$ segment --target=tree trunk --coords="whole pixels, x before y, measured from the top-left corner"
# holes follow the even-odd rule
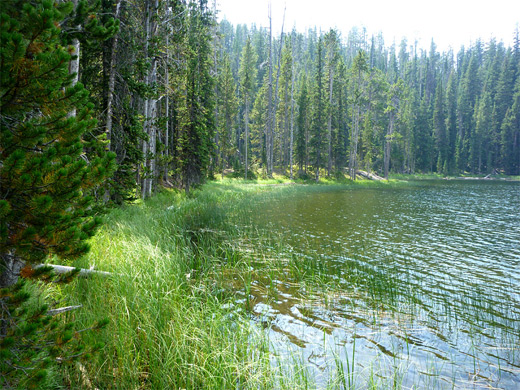
[[[145,174],[142,185],[142,198],[149,198],[152,194],[153,186],[156,175],[156,142],[157,132],[156,128],[157,106],[157,97],[154,95],[146,97],[144,104],[144,123],[143,127],[144,131],[148,136],[148,140],[143,141],[143,153],[145,160]],[[158,10],[158,0],[148,0],[146,5],[145,26],[146,31],[145,54],[150,60],[150,68],[144,82],[151,88],[155,85],[157,78],[157,60],[155,55],[151,55],[151,50],[150,45],[156,36],[157,24],[156,18]]]
[[[290,179],[293,180],[293,152],[294,130],[294,85],[295,81],[294,62],[294,58],[292,55],[292,69],[291,92],[291,112],[290,135],[290,146],[289,151],[290,157],[289,155],[290,173]]]
[[[278,59],[278,65],[277,70],[275,87],[274,96],[273,121],[272,127],[273,133],[276,126],[276,113],[278,105],[278,95],[279,81],[281,70],[281,65],[280,67],[281,59],[281,52],[282,52],[284,32],[283,31],[284,23],[282,23],[282,27],[280,41],[280,47]],[[272,164],[274,164],[274,133],[271,139],[272,144],[271,147],[271,156]],[[280,143],[282,143],[281,136],[280,134]]]
[[[166,124],[165,122],[164,155],[165,156],[164,165],[163,178],[164,182],[168,182],[168,172],[169,140],[170,135],[169,132],[169,125],[170,119],[169,114],[170,110],[169,97],[170,90],[169,79],[169,65],[170,61],[169,56],[169,34],[167,31],[166,38],[166,54],[165,77],[165,116]]]
[[[390,159],[391,149],[391,145],[394,123],[394,115],[392,111],[390,114],[389,125],[389,127],[386,139],[384,155],[384,177],[387,181],[388,179],[389,171]]]
[[[248,97],[246,92],[245,101],[245,152],[245,180],[247,180],[248,176],[248,146],[249,126],[249,102]]]
[[[26,264],[18,257],[11,252],[7,252],[0,255],[0,289],[8,287],[16,283],[18,279],[21,270]]]
[[[354,127],[352,135],[352,141],[350,153],[349,166],[349,174],[352,180],[356,180],[357,160],[357,148],[358,144],[359,124],[360,108],[358,103],[353,114],[354,116]]]
[[[268,96],[268,115],[267,122],[268,122],[266,138],[266,149],[267,175],[272,177],[273,170],[272,153],[272,149],[273,141],[272,143],[273,133],[273,112],[272,89],[272,27],[271,6],[269,3],[269,61],[269,73]]]
[[[75,58],[71,59],[69,63],[69,74],[74,75],[71,86],[73,86],[77,84],[79,80],[80,51],[80,41],[75,37],[72,41],[72,46],[74,49],[74,54]],[[76,117],[76,109],[75,107],[68,113],[68,117]],[[72,0],[74,10],[76,11],[78,4],[78,0]],[[72,27],[74,29],[78,29],[78,30],[82,27],[78,25]]]
[[[113,101],[115,85],[115,81],[116,69],[115,71],[116,56],[118,41],[119,33],[112,38],[111,42],[110,53],[110,57],[108,73],[109,73],[108,80],[107,92],[106,101],[106,109],[105,132],[107,136],[108,146],[109,150],[113,149],[112,148],[110,143],[112,138],[113,108]],[[121,0],[117,0],[115,7],[115,16],[116,20],[119,17]]]

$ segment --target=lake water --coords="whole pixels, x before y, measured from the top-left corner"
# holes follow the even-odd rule
[[[427,181],[386,187],[332,187],[310,186],[306,189],[289,190],[255,206],[251,214],[252,224],[262,231],[283,237],[284,251],[276,255],[284,258],[288,267],[304,275],[316,273],[326,286],[321,293],[317,285],[295,283],[282,272],[265,280],[252,280],[250,295],[252,312],[257,320],[265,323],[278,363],[297,358],[305,365],[320,387],[324,387],[335,378],[338,387],[354,383],[361,388],[374,384],[380,386],[433,389],[474,389],[487,388],[520,389],[520,183],[495,181]]]

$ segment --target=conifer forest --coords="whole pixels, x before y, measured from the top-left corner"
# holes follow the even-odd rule
[[[245,371],[234,359],[214,383],[207,380],[219,360],[190,361],[205,352],[196,343],[170,360],[183,362],[170,378],[155,382],[152,348],[128,347],[147,357],[147,362],[106,361],[94,370],[112,370],[98,383],[85,373],[89,358],[105,347],[77,335],[101,332],[118,320],[105,321],[103,312],[81,321],[73,318],[74,304],[88,307],[88,303],[67,302],[67,318],[41,295],[34,280],[50,283],[51,292],[44,294],[58,302],[65,296],[84,296],[66,292],[80,271],[74,267],[64,273],[48,263],[86,258],[95,240],[105,238],[102,215],[156,199],[165,188],[189,200],[202,184],[224,177],[249,180],[270,179],[277,175],[311,184],[324,179],[354,181],[373,176],[388,180],[393,175],[433,174],[442,177],[475,176],[520,176],[520,31],[511,31],[512,47],[494,39],[478,40],[460,48],[439,51],[433,39],[428,50],[405,38],[398,42],[387,42],[382,33],[371,35],[363,28],[320,30],[319,26],[302,31],[274,25],[266,10],[265,26],[235,24],[219,19],[216,2],[203,0],[1,0],[0,11],[0,361],[0,388],[36,388],[51,377],[53,362],[87,360],[61,376],[69,388],[213,388],[297,388],[294,382],[273,387],[267,382],[255,382],[250,378],[269,378],[251,368],[255,363],[269,371],[270,361],[249,361]],[[172,278],[179,286],[178,322],[189,308],[201,306],[190,332],[196,332],[211,315],[208,302],[188,288],[196,277],[210,279],[208,258],[223,258],[231,265],[234,254],[203,240],[214,231],[196,206],[188,206],[181,231],[170,233],[177,249],[175,256],[182,258]],[[133,334],[137,344],[162,343],[143,330]],[[222,343],[230,336],[218,334],[213,341],[221,351],[234,349]],[[253,359],[247,347],[236,347],[242,360]],[[245,333],[231,343],[247,345],[253,336]],[[123,356],[124,347],[113,347],[106,356]],[[111,376],[133,380],[120,385],[105,378]],[[331,388],[355,388],[349,373],[348,384]],[[157,330],[174,325],[157,320]],[[123,372],[134,364],[140,373]],[[206,372],[190,371],[207,363]],[[517,373],[506,383],[519,384]],[[207,220],[225,220],[221,213]],[[121,300],[114,306],[129,305],[135,304]],[[166,249],[151,239],[157,251]],[[142,225],[152,218],[143,213]],[[209,197],[206,204],[219,202]]]
[[[434,41],[427,51],[406,40],[388,46],[382,35],[368,36],[363,29],[354,28],[345,36],[334,30],[283,31],[275,37],[269,28],[216,22],[214,6],[206,1],[146,1],[135,3],[124,1],[77,1],[55,7],[47,2],[4,1],[2,89],[2,109],[5,115],[19,97],[30,93],[32,85],[46,79],[42,68],[59,53],[47,37],[54,22],[54,39],[76,68],[74,84],[89,94],[84,103],[74,102],[88,109],[93,123],[83,132],[115,155],[115,169],[106,185],[111,198],[119,202],[137,196],[145,198],[167,181],[188,191],[192,186],[229,168],[247,175],[270,175],[276,170],[294,175],[329,176],[361,169],[387,177],[389,173],[436,172],[442,174],[502,172],[511,175],[520,174],[519,98],[520,44],[517,30],[513,48],[496,41],[479,41],[455,51],[438,52]],[[16,105],[17,111],[27,113],[37,105],[39,110],[50,109],[47,97],[56,86],[50,84],[37,95],[40,100]],[[41,19],[42,25],[28,37],[27,27],[32,17]],[[96,147],[85,148],[85,157],[95,153]],[[4,133],[14,125],[4,122]]]

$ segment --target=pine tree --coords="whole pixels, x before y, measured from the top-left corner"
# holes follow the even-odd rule
[[[43,1],[35,4],[25,3],[21,10],[8,7],[8,13],[2,13],[3,48],[1,52],[1,98],[0,102],[1,122],[0,215],[0,251],[4,273],[1,284],[8,284],[12,279],[5,274],[9,270],[4,267],[15,258],[20,258],[29,263],[41,262],[51,252],[63,257],[78,257],[88,250],[86,239],[92,236],[100,222],[90,192],[110,174],[113,168],[114,153],[104,154],[97,139],[86,141],[85,135],[95,128],[96,120],[92,118],[93,105],[88,102],[88,93],[80,83],[72,86],[75,75],[68,72],[68,66],[72,57],[67,48],[62,45],[60,23],[71,10],[69,4],[55,5],[50,1]],[[87,146],[98,151],[99,156],[91,156],[88,162],[83,151]]]
[[[333,141],[333,151],[335,164],[335,168],[338,172],[342,172],[347,163],[348,136],[347,103],[348,96],[347,93],[347,69],[343,59],[340,56],[338,65],[338,69],[335,86],[335,94],[337,103],[336,120],[337,131]]]
[[[97,39],[90,44],[88,39],[81,45],[84,49],[80,66],[82,75],[81,79],[92,94],[100,124],[97,131],[103,131],[107,134],[108,148],[116,154],[117,169],[109,179],[107,185],[111,200],[117,204],[134,200],[142,194],[137,194],[138,181],[135,173],[142,165],[144,161],[142,145],[147,136],[143,131],[142,120],[142,101],[147,90],[143,82],[146,65],[142,50],[143,31],[138,27],[143,25],[139,7],[130,7],[128,2],[120,2],[117,11],[117,0],[114,8],[104,0],[102,20],[114,12],[121,20],[119,32],[115,37],[102,42],[103,50],[100,54],[100,46]],[[99,69],[100,61],[103,65],[103,73]]]
[[[444,170],[444,166],[447,166],[448,145],[446,125],[446,120],[445,97],[443,88],[441,82],[438,81],[435,96],[433,118],[433,123],[436,147],[438,152],[437,159],[437,172],[445,174]]]
[[[278,106],[277,123],[277,133],[279,134],[280,162],[283,170],[285,170],[290,161],[290,147],[289,143],[290,131],[291,92],[293,74],[292,63],[292,46],[290,40],[287,40],[282,51],[280,78],[280,89],[279,93],[280,97],[280,102]]]
[[[337,33],[335,30],[331,30],[325,35],[324,40],[326,51],[326,67],[325,65],[328,80],[327,81],[328,87],[327,118],[328,116],[327,125],[327,175],[330,176],[331,174],[333,162],[333,149],[332,145],[333,141],[333,133],[332,124],[335,108],[335,102],[333,98],[335,75],[337,71],[337,66],[339,54],[339,41]]]
[[[457,111],[456,104],[457,100],[456,93],[456,76],[452,70],[449,77],[446,94],[446,136],[447,144],[446,167],[445,174],[452,174],[455,169],[455,151],[457,132]]]
[[[424,172],[432,172],[434,166],[437,162],[434,150],[434,143],[432,127],[432,110],[433,104],[429,102],[425,95],[421,100],[417,112],[417,117],[415,123],[415,161],[417,170]]]
[[[324,143],[325,98],[323,84],[324,71],[323,60],[323,44],[321,36],[318,43],[318,48],[316,60],[315,81],[313,95],[313,112],[311,130],[311,140],[310,138],[311,153],[314,157],[315,179],[317,183],[319,181],[320,169],[323,165]]]
[[[243,100],[244,108],[244,144],[245,156],[244,160],[245,166],[245,180],[248,176],[248,168],[249,158],[248,154],[249,144],[249,117],[251,104],[254,99],[253,95],[256,87],[257,74],[256,63],[257,59],[252,47],[250,37],[248,37],[241,56],[239,73],[240,81],[240,86],[241,96]]]
[[[387,180],[390,168],[390,163],[392,148],[392,144],[394,143],[398,133],[395,132],[400,115],[400,102],[404,87],[403,81],[399,79],[388,88],[387,99],[387,106],[385,110],[389,118],[388,123],[388,130],[385,139],[384,166],[384,176]]]
[[[516,81],[515,92],[513,99],[513,103],[506,113],[504,120],[501,127],[501,135],[500,139],[501,143],[501,158],[505,173],[511,175],[520,175],[520,77],[518,77]]]
[[[93,136],[97,122],[93,117],[93,104],[89,103],[89,95],[83,85],[75,82],[78,74],[69,73],[69,65],[77,52],[67,42],[61,27],[66,17],[73,11],[72,3],[58,4],[48,0],[31,2],[11,1],[3,3],[0,18],[0,32],[3,47],[0,51],[0,388],[44,388],[51,366],[56,371],[57,357],[65,361],[84,355],[86,351],[73,324],[54,319],[49,315],[47,305],[41,304],[28,311],[27,301],[32,297],[41,300],[36,289],[27,288],[25,280],[29,278],[52,280],[49,267],[35,269],[30,266],[41,262],[52,254],[62,258],[73,258],[85,254],[89,248],[87,240],[100,224],[99,209],[92,194],[114,169],[114,153],[104,153],[105,145]],[[71,273],[53,282],[68,281],[76,273]],[[94,326],[99,329],[105,323]]]
[[[351,90],[351,99],[352,123],[350,141],[349,174],[352,180],[355,180],[358,166],[358,146],[360,130],[361,114],[361,110],[366,100],[365,93],[365,76],[368,69],[367,56],[365,52],[360,50],[354,60],[351,70],[351,82],[350,86]]]
[[[458,151],[457,153],[458,157],[457,166],[460,171],[464,171],[468,169],[469,161],[469,154],[472,132],[474,129],[474,113],[476,101],[479,95],[480,88],[479,71],[479,58],[477,49],[473,49],[467,69],[465,71],[464,76],[461,82],[458,105],[458,117],[459,129],[457,145]]]
[[[219,75],[217,86],[217,100],[219,116],[218,115],[217,129],[219,142],[218,151],[220,162],[221,173],[223,174],[224,169],[229,158],[232,154],[232,133],[238,105],[235,93],[236,87],[231,70],[231,66],[228,55],[225,53],[221,66],[222,71]]]
[[[308,92],[307,79],[304,73],[300,83],[300,91],[298,99],[298,113],[297,122],[296,145],[296,162],[299,167],[299,174],[301,174],[305,164],[305,172],[307,172],[308,158],[308,144],[310,121],[310,100]]]
[[[185,94],[179,105],[179,116],[178,131],[176,143],[176,174],[181,187],[188,193],[193,185],[200,184],[205,178],[210,162],[211,153],[214,149],[213,144],[214,134],[214,106],[215,102],[214,89],[214,81],[211,71],[212,67],[211,44],[210,46],[212,17],[207,5],[207,0],[201,0],[197,3],[191,2],[188,9],[189,13],[186,47],[186,68],[183,75],[183,84],[185,88]]]
[[[256,96],[251,114],[251,151],[253,163],[257,163],[265,169],[267,175],[267,142],[269,122],[268,108],[269,104],[268,99],[268,74],[265,72],[263,82]]]

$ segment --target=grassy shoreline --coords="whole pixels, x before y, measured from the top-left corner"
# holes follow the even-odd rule
[[[236,298],[226,284],[230,274],[236,275],[245,289],[251,281],[246,279],[254,257],[234,244],[248,239],[249,232],[238,229],[235,224],[240,217],[240,209],[253,197],[290,190],[288,183],[282,177],[269,180],[247,181],[232,179],[207,183],[187,196],[177,190],[165,190],[148,200],[112,210],[106,217],[106,222],[91,242],[91,253],[72,264],[78,267],[111,271],[115,276],[108,278],[97,277],[77,281],[52,294],[55,298],[66,300],[69,305],[83,305],[82,309],[67,314],[67,319],[85,326],[100,318],[109,317],[109,326],[102,334],[84,335],[106,344],[104,351],[80,370],[76,367],[67,367],[64,376],[69,387],[88,388],[85,383],[102,389],[173,388],[194,389],[259,388],[263,389],[282,388],[293,389],[309,387],[309,378],[301,374],[302,367],[296,369],[292,377],[284,368],[273,366],[266,336],[257,325],[251,323],[248,313],[230,309]],[[385,186],[389,184],[364,180],[354,183],[334,183],[346,187]],[[306,274],[304,266],[293,267],[294,274]]]
[[[305,366],[295,358],[293,365],[275,361],[266,335],[260,324],[251,321],[249,296],[253,297],[252,279],[264,280],[262,287],[268,290],[272,274],[283,272],[289,279],[302,284],[311,294],[313,288],[334,291],[334,281],[323,277],[316,261],[310,257],[308,261],[289,257],[282,261],[274,261],[277,255],[285,253],[279,237],[268,237],[273,253],[255,247],[258,235],[252,227],[247,228],[247,214],[243,213],[250,202],[298,191],[307,183],[292,183],[281,176],[270,180],[246,181],[228,178],[207,183],[187,196],[176,190],[165,190],[145,202],[140,201],[111,211],[104,225],[92,240],[92,249],[89,255],[77,261],[74,266],[114,272],[114,277],[82,280],[53,293],[71,305],[81,304],[84,308],[66,315],[83,327],[100,318],[108,317],[110,322],[106,331],[100,335],[86,335],[106,344],[103,353],[85,364],[84,368],[68,367],[63,373],[68,388],[133,389],[177,388],[182,389],[274,389],[307,389],[316,387],[305,370]],[[372,273],[358,264],[352,264],[362,278],[350,282],[363,286],[366,294],[374,295],[378,304],[394,305],[396,287],[387,275]],[[309,191],[324,191],[330,186],[347,189],[398,186],[407,182],[396,180],[380,182],[361,180],[307,185]],[[247,292],[240,305],[234,291],[240,289]],[[363,275],[370,275],[369,284],[362,285]],[[383,385],[372,388],[387,388]]]

